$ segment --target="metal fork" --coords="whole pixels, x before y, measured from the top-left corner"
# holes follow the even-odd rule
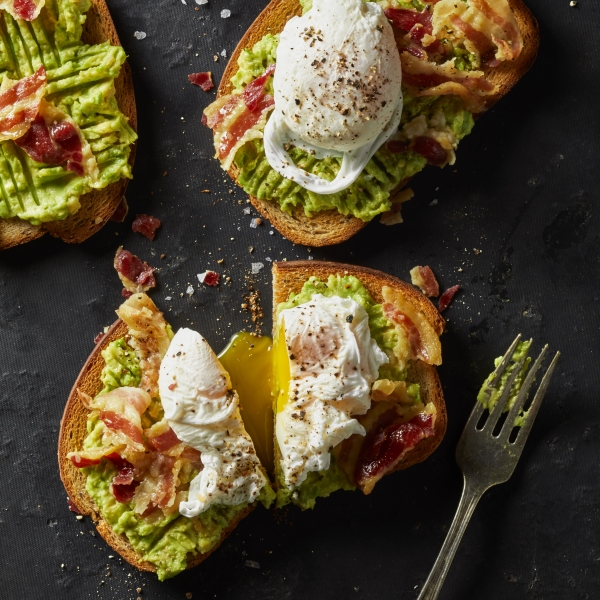
[[[511,389],[523,365],[523,359],[516,364],[502,394],[482,427],[477,428],[486,407],[478,401],[473,409],[457,446],[456,460],[463,473],[464,485],[462,496],[456,514],[437,559],[417,600],[436,600],[440,592],[451,564],[475,507],[485,491],[493,486],[507,481],[513,473],[545,394],[560,354],[556,353],[542,380],[515,440],[509,440],[517,416],[525,404],[537,372],[540,368],[548,349],[546,344],[531,368],[497,437],[493,433],[510,396]],[[497,386],[510,361],[521,338],[520,333],[511,345],[493,374],[489,388]]]

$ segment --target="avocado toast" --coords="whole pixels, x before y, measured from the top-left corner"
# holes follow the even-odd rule
[[[172,420],[167,421],[166,394],[178,389],[174,382],[165,388],[159,383],[174,333],[146,294],[134,294],[117,311],[120,317],[96,346],[83,368],[70,394],[61,423],[58,450],[60,475],[74,510],[92,518],[100,534],[112,548],[131,564],[141,570],[156,572],[162,581],[205,560],[260,500],[268,507],[273,495],[268,479],[255,456],[252,465],[263,484],[257,500],[258,488],[250,495],[252,501],[242,502],[219,499],[190,518],[180,513],[181,506],[188,497],[200,472],[206,472],[209,462],[200,451],[177,438],[182,435]],[[228,392],[226,398],[236,400],[237,396]],[[115,394],[126,396],[123,404]],[[173,352],[179,356],[187,352]]]
[[[355,234],[378,214],[386,213],[388,223],[399,222],[400,203],[407,197],[396,193],[428,163],[438,165],[453,164],[454,152],[459,141],[471,131],[475,119],[507,93],[534,62],[539,42],[537,23],[521,0],[510,0],[509,5],[522,37],[522,50],[511,59],[499,61],[486,60],[471,46],[467,50],[462,39],[449,40],[450,35],[438,34],[436,44],[444,44],[444,62],[431,63],[420,59],[423,47],[411,41],[407,47],[408,28],[423,36],[422,24],[394,26],[397,44],[401,49],[403,77],[407,82],[413,74],[413,85],[403,85],[404,105],[400,130],[402,134],[375,154],[355,183],[342,192],[324,195],[316,194],[284,178],[271,167],[265,156],[262,134],[271,107],[266,104],[260,119],[245,120],[255,124],[240,138],[244,145],[233,147],[234,157],[218,156],[230,175],[249,195],[252,203],[284,236],[294,242],[310,246],[322,246],[340,243]],[[215,146],[231,126],[227,121],[237,117],[236,111],[223,120],[215,115],[219,111],[227,113],[231,97],[242,94],[248,86],[262,81],[267,97],[272,93],[271,79],[281,32],[290,19],[309,10],[312,3],[293,0],[273,0],[259,16],[239,43],[228,64],[219,87],[217,101],[206,109],[204,122],[214,130]],[[295,147],[289,155],[299,168],[331,180],[340,167],[338,158],[318,159]],[[435,4],[404,0],[380,3],[387,11],[400,11],[402,19],[406,13],[430,26]],[[481,95],[474,105],[462,85],[470,75],[482,81],[489,89]],[[449,57],[453,62],[451,78],[442,70],[423,86],[422,69],[432,64],[448,66]],[[441,157],[432,155],[427,143],[415,143],[416,137],[442,140]],[[434,83],[449,83],[434,96],[428,92],[442,87]]]
[[[443,393],[435,365],[442,363],[439,339],[446,322],[427,298],[412,286],[396,278],[372,269],[330,262],[312,261],[274,262],[273,271],[274,350],[275,477],[278,507],[291,502],[304,509],[314,507],[316,498],[325,497],[339,489],[351,490],[357,488],[369,495],[380,477],[423,461],[437,448],[446,431],[447,415]],[[337,435],[338,443],[329,448],[335,428],[347,427],[349,412],[325,419],[325,427],[320,427],[322,419],[309,399],[314,392],[317,402],[326,398],[322,392],[313,391],[313,382],[322,377],[330,357],[318,359],[316,367],[310,340],[321,339],[318,345],[322,348],[330,344],[333,357],[339,356],[349,344],[343,337],[327,334],[338,327],[325,314],[311,320],[310,312],[318,298],[343,299],[334,307],[344,328],[360,327],[359,312],[368,324],[368,338],[384,353],[378,370],[369,378],[371,403],[355,412],[363,432]],[[339,364],[331,370],[334,393],[329,395],[330,408],[340,401],[340,370],[343,378],[352,378],[352,361],[346,360]],[[304,469],[302,481],[285,476],[282,467],[282,440],[292,463],[301,464]],[[302,325],[296,334],[287,332],[289,320],[281,318],[283,314],[295,310]],[[307,430],[311,443],[297,457]],[[358,394],[354,383],[343,395],[355,398]],[[364,375],[365,355],[355,364]],[[296,387],[306,376],[310,382],[308,388]],[[279,429],[278,422],[287,412],[287,423]],[[321,436],[326,440],[323,448],[315,441]],[[297,364],[296,370],[286,368],[288,361]],[[332,456],[323,461],[323,455],[330,451]],[[314,456],[313,468],[305,468]],[[320,390],[333,389],[326,383]],[[285,324],[285,337],[280,329]],[[299,395],[294,389],[304,390]]]
[[[68,2],[64,0],[48,1],[37,18],[30,22],[15,19],[5,12],[0,40],[0,73],[5,81],[22,80],[44,66],[47,82],[45,101],[58,110],[81,132],[83,143],[89,146],[97,165],[97,175],[93,178],[75,173],[60,164],[44,164],[34,160],[13,140],[0,142],[0,180],[2,195],[0,206],[0,250],[42,237],[47,232],[69,243],[80,243],[100,229],[111,217],[122,200],[131,172],[135,151],[136,110],[131,73],[104,0]]]

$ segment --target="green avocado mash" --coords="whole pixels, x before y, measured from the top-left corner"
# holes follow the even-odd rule
[[[316,194],[281,176],[270,166],[266,158],[262,139],[254,139],[241,146],[233,159],[239,170],[238,183],[248,194],[257,198],[277,202],[283,211],[290,213],[294,207],[302,207],[306,215],[310,217],[321,211],[335,209],[343,215],[352,215],[364,221],[371,221],[376,215],[391,209],[390,193],[403,181],[413,176],[424,168],[428,162],[424,157],[412,151],[393,154],[384,145],[379,149],[365,167],[358,179],[346,189],[334,194]],[[471,132],[475,121],[458,96],[439,96],[413,98],[403,89],[404,103],[401,127],[422,114],[429,122],[437,111],[442,111],[447,125],[459,141]],[[269,65],[275,62],[279,35],[268,34],[252,47],[243,51],[238,60],[238,70],[231,80],[235,93],[241,93],[245,85],[262,74]],[[341,165],[341,159],[331,157],[318,159],[296,146],[289,153],[295,164],[306,171],[331,181],[336,177]],[[449,51],[456,59],[456,67],[462,70],[473,69],[473,56],[463,49],[454,47]],[[425,5],[418,0],[379,0],[383,7],[392,6],[423,10]],[[304,13],[312,7],[312,0],[300,0]],[[272,94],[272,81],[268,81],[268,92]]]
[[[126,58],[123,48],[105,43],[90,46],[81,42],[82,28],[90,4],[89,0],[48,0],[39,17],[30,23],[13,18],[3,10],[3,25],[0,29],[0,81],[9,78],[15,80],[31,75],[43,64],[47,73],[47,92],[45,98],[73,118],[89,143],[99,169],[99,179],[93,182],[87,177],[81,177],[60,166],[45,165],[34,161],[20,148],[11,141],[0,142],[0,218],[18,217],[36,225],[44,222],[64,219],[79,209],[79,197],[95,188],[100,189],[122,178],[131,178],[131,169],[128,163],[131,145],[137,137],[118,107],[114,94],[114,82]]]
[[[375,302],[359,279],[353,276],[330,275],[326,283],[313,276],[307,280],[298,294],[291,294],[287,302],[280,303],[277,308],[277,315],[283,310],[308,303],[317,292],[327,297],[336,296],[353,299],[365,309],[369,318],[369,325],[371,336],[390,359],[390,364],[380,367],[379,377],[395,381],[406,380],[407,372],[396,367],[397,360],[392,352],[397,343],[397,335],[394,325],[383,315],[382,305]],[[276,477],[278,482],[277,507],[281,507],[291,502],[304,509],[313,508],[317,497],[326,497],[338,489],[354,490],[355,487],[346,474],[336,463],[332,455],[330,467],[327,471],[309,473],[307,478],[296,490],[289,490],[285,485],[278,460],[276,460]],[[419,383],[409,383],[406,390],[416,404],[421,402]]]
[[[478,394],[477,399],[486,408],[491,412],[495,406],[505,389],[510,377],[520,360],[524,358],[524,362],[520,372],[517,376],[510,392],[509,398],[503,412],[508,412],[512,407],[521,388],[532,358],[528,355],[532,340],[519,342],[509,364],[500,379],[499,385],[495,387],[490,386],[494,373],[490,374],[483,384]],[[517,417],[515,421],[515,426],[522,426],[527,413],[521,412]],[[501,362],[503,357],[499,357],[495,359],[495,367],[498,367]]]
[[[144,560],[156,565],[159,580],[170,578],[185,569],[189,558],[209,551],[219,543],[222,533],[239,513],[247,508],[247,504],[232,506],[216,505],[194,518],[183,517],[177,511],[168,516],[145,518],[134,512],[131,504],[118,502],[110,492],[110,485],[116,471],[111,462],[103,461],[100,465],[84,469],[87,475],[86,490],[98,508],[102,516],[118,534],[125,534],[131,544]],[[102,353],[106,363],[101,377],[104,387],[101,393],[123,386],[135,386],[139,384],[141,373],[139,362],[133,349],[128,346],[124,337],[110,343]],[[104,423],[98,419],[97,414],[91,413],[87,425],[88,434],[84,441],[84,450],[101,446]],[[156,399],[143,416],[145,428],[162,418],[160,404]],[[260,493],[259,500],[268,508],[276,496],[268,483]],[[179,478],[182,484],[188,484],[196,474],[192,471],[186,472],[179,472]]]

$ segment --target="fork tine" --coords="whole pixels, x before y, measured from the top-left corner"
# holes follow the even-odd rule
[[[472,410],[464,429],[465,433],[469,429],[474,429],[479,421],[485,409],[484,405],[480,402],[476,401],[475,405]]]
[[[560,356],[560,352],[557,352],[549,366],[541,382],[532,402],[526,417],[525,422],[518,434],[514,445],[516,449],[521,450],[525,444],[546,392],[557,363]]]
[[[491,393],[491,389],[495,387],[500,377],[501,377],[509,363],[521,338],[521,333],[519,333],[508,349],[498,365],[493,372],[491,376],[486,395],[487,395],[486,408],[489,403],[489,398]]]
[[[486,421],[482,430],[485,432],[493,430],[498,421],[507,402],[516,379],[523,367],[524,361],[526,359],[522,358],[516,363],[512,372],[505,386],[505,388],[500,398],[499,398],[490,415]]]
[[[503,426],[501,433],[498,437],[502,440],[508,438],[513,428],[515,420],[519,412],[522,408],[527,400],[530,391],[535,379],[537,373],[544,361],[548,348],[548,344],[546,344],[533,365],[529,371],[525,380]]]
[[[513,355],[518,344],[522,337],[521,333],[519,333],[503,357],[500,363],[494,371],[492,375],[492,379],[490,382],[490,387],[495,387],[497,381],[501,376],[504,372]]]

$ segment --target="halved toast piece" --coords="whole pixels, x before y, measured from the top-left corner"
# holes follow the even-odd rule
[[[282,211],[277,202],[259,199],[250,195],[250,200],[254,207],[278,229],[286,238],[295,243],[310,246],[325,246],[340,243],[351,237],[369,223],[350,215],[344,216],[336,210],[321,211],[309,218],[305,214],[302,206],[295,207],[290,214]],[[518,23],[523,39],[523,51],[515,61],[506,61],[496,68],[483,67],[484,75],[490,82],[498,86],[497,93],[486,97],[486,105],[488,109],[510,91],[518,81],[531,67],[537,55],[539,44],[539,28],[535,18],[522,0],[509,0],[510,7]],[[229,61],[219,85],[217,97],[232,93],[231,79],[238,70],[238,58],[243,50],[251,47],[269,33],[276,34],[282,31],[289,19],[302,13],[302,9],[298,0],[271,0],[267,7],[262,11],[238,44]],[[228,174],[237,182],[239,170],[233,162]],[[393,198],[408,182],[410,177],[401,182],[391,194]]]
[[[36,239],[48,233],[68,243],[81,243],[102,228],[113,215],[125,193],[129,180],[124,178],[102,189],[90,191],[79,198],[81,206],[77,212],[63,220],[49,222],[36,226],[18,218],[0,219],[0,250],[7,249]],[[82,42],[89,44],[96,44],[108,41],[113,45],[121,45],[117,32],[105,0],[91,0],[91,6],[86,15],[86,19],[83,29]],[[126,117],[133,130],[137,132],[137,117],[132,76],[129,64],[125,61],[115,82],[115,96],[120,110]],[[129,165],[134,164],[136,144],[133,143],[129,157]]]
[[[400,293],[409,304],[423,315],[438,336],[444,331],[445,321],[427,297],[411,285],[385,273],[364,267],[325,261],[290,261],[273,263],[273,309],[275,314],[280,303],[288,301],[290,294],[300,292],[304,284],[313,275],[325,283],[330,275],[353,276],[360,280],[371,296],[375,303],[380,304],[384,302],[382,287],[386,286]],[[417,359],[409,365],[407,381],[420,384],[423,404],[433,403],[436,410],[436,416],[433,435],[422,440],[399,461],[387,474],[404,469],[423,461],[432,454],[441,442],[445,434],[447,426],[447,412],[442,388],[436,367]],[[275,438],[276,463],[281,455]],[[366,493],[370,493],[371,489],[362,489]]]
[[[86,490],[86,476],[79,468],[75,467],[68,457],[68,453],[81,450],[84,440],[88,434],[87,425],[89,410],[80,399],[80,391],[92,397],[96,396],[102,387],[100,376],[105,363],[101,353],[110,343],[128,334],[128,326],[119,318],[97,344],[82,369],[70,393],[61,421],[58,446],[58,459],[60,476],[70,500],[81,514],[91,517],[103,539],[131,565],[143,571],[157,572],[157,567],[153,564],[143,560],[139,553],[133,548],[126,536],[117,534],[103,517]],[[238,523],[254,509],[255,505],[251,504],[237,515],[222,532],[219,542],[207,552],[198,554],[194,557],[188,556],[187,570],[202,562],[217,549],[226,537],[234,530]]]

